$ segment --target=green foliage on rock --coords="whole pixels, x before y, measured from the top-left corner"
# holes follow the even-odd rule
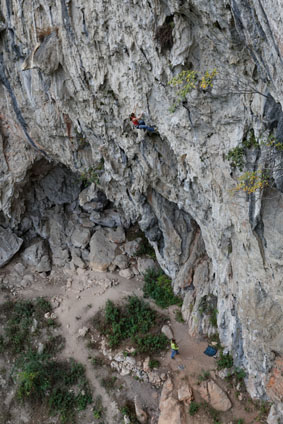
[[[219,359],[217,361],[217,365],[218,369],[231,368],[233,365],[233,360],[232,356],[228,353],[229,354],[224,355],[223,350],[222,352],[221,350]]]

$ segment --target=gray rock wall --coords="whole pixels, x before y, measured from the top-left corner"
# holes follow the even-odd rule
[[[160,265],[175,279],[175,290],[185,294],[184,312],[190,324],[190,331],[210,331],[198,313],[198,303],[202,297],[212,293],[217,298],[218,328],[222,343],[230,349],[238,366],[245,367],[249,373],[248,387],[252,396],[265,396],[265,379],[273,365],[274,355],[283,355],[282,344],[279,335],[283,328],[282,309],[282,229],[281,223],[282,153],[267,146],[251,150],[245,156],[246,170],[254,171],[262,167],[270,167],[273,189],[248,195],[241,192],[232,193],[241,171],[231,168],[225,157],[231,149],[241,145],[252,129],[257,139],[265,139],[272,131],[278,141],[282,140],[282,53],[282,28],[283,14],[280,0],[193,0],[189,2],[178,0],[161,1],[157,0],[92,1],[82,0],[35,0],[31,3],[12,0],[1,0],[0,33],[0,103],[1,107],[0,146],[0,208],[13,229],[17,226],[23,213],[21,194],[27,185],[29,170],[44,156],[47,161],[64,164],[75,174],[99,174],[99,183],[107,198],[123,209],[128,221],[138,222],[155,248]],[[212,89],[202,90],[198,86],[172,114],[169,109],[176,101],[176,90],[167,83],[182,69],[193,69],[202,74],[215,68],[218,74]],[[146,122],[157,125],[158,134],[149,135],[132,128],[128,117],[135,105],[143,111]],[[165,44],[155,35],[164,23],[171,28],[173,43]],[[50,237],[50,246],[55,245],[60,230],[59,226]],[[68,182],[62,192],[69,193]]]

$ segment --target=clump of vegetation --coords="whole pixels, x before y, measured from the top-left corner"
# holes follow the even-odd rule
[[[200,407],[200,404],[196,403],[198,402],[193,401],[190,403],[189,410],[189,414],[192,416],[194,416],[198,411]]]
[[[164,271],[153,269],[148,269],[144,277],[145,283],[143,289],[145,298],[149,297],[155,300],[156,304],[162,308],[165,308],[171,305],[175,305],[182,306],[182,298],[174,294],[171,284],[171,279],[162,272]]]
[[[85,375],[84,367],[80,364],[72,360],[69,362],[60,362],[52,360],[48,355],[43,354],[39,354],[33,351],[28,351],[19,358],[16,365],[16,378],[18,382],[17,396],[21,400],[27,400],[31,402],[38,402],[47,404],[51,415],[59,414],[62,424],[74,418],[75,412],[85,409],[92,400],[91,393]]]
[[[103,403],[102,405],[102,400],[101,396],[97,396],[94,402],[93,411],[93,415],[94,419],[98,420],[102,418],[103,418],[104,412]]]
[[[150,359],[149,363],[149,367],[150,369],[159,368],[160,364],[160,362],[158,360],[154,359]]]
[[[141,237],[142,239],[139,244],[139,246],[135,253],[135,256],[140,257],[145,255],[149,256],[153,259],[157,258],[156,257],[154,249],[150,244],[144,233],[141,233]]]
[[[177,309],[175,312],[175,320],[178,322],[183,323],[186,321],[183,318],[182,313],[180,309]]]
[[[201,373],[198,377],[198,381],[200,382],[208,380],[210,377],[210,372],[208,371],[204,371],[203,369],[202,374]]]
[[[165,349],[168,344],[168,340],[164,334],[160,334],[159,329],[157,334],[156,326],[161,317],[154,311],[141,299],[135,296],[131,296],[124,307],[117,306],[112,302],[108,300],[106,304],[104,316],[100,321],[95,318],[94,321],[94,325],[98,323],[99,329],[103,334],[107,336],[108,342],[111,348],[119,346],[123,340],[130,339],[138,353],[153,353]]]
[[[244,369],[240,368],[235,368],[234,373],[234,374],[236,378],[237,382],[243,382],[244,378],[246,377],[246,373]]]
[[[86,187],[92,183],[94,183],[98,186],[100,181],[99,176],[101,172],[104,168],[104,160],[102,157],[99,163],[95,168],[91,167],[81,173],[80,177],[82,181],[83,186]]]
[[[174,111],[181,102],[186,100],[186,96],[194,89],[199,85],[203,90],[207,90],[208,88],[213,86],[213,82],[217,74],[216,68],[212,72],[206,71],[203,76],[199,77],[197,72],[193,70],[184,70],[170,80],[168,84],[176,88],[177,88],[177,99],[171,110]]]
[[[226,157],[229,162],[231,167],[234,168],[238,168],[241,172],[243,169],[244,165],[244,161],[245,149],[241,146],[237,146],[229,151]]]
[[[139,422],[137,419],[135,411],[135,407],[133,402],[128,401],[120,410],[123,417],[128,417],[129,419],[131,424],[139,424]]]
[[[233,360],[232,356],[228,353],[229,354],[224,355],[223,351],[220,352],[220,357],[217,361],[217,365],[218,369],[231,368],[233,365]]]
[[[0,309],[0,320],[3,324],[4,328],[4,333],[1,337],[0,344],[0,349],[3,351],[7,350],[14,354],[19,353],[26,349],[31,347],[35,331],[39,332],[44,328],[49,326],[48,320],[44,319],[44,314],[53,309],[47,300],[40,298],[35,301],[20,301],[16,302],[10,301],[3,304]],[[34,332],[31,332],[31,328],[36,322],[36,327]]]
[[[56,33],[58,37],[58,27],[50,27],[50,26],[48,27],[39,29],[39,28],[36,29],[36,33],[37,37],[40,42],[43,42],[45,38],[52,34],[53,32],[57,32]]]
[[[255,193],[255,191],[260,190],[262,190],[270,185],[270,176],[268,171],[258,170],[256,171],[248,171],[239,177],[238,181],[239,181],[237,185],[234,190],[236,191],[240,191],[241,190],[249,194]]]
[[[217,316],[218,312],[216,308],[217,299],[215,296],[211,295],[206,295],[204,296],[203,296],[200,302],[198,309],[201,315],[205,314],[209,316],[209,320],[211,324],[214,328],[217,328]]]

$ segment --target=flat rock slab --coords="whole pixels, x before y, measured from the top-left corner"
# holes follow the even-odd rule
[[[0,267],[2,267],[7,264],[18,251],[20,248],[23,242],[23,240],[15,235],[10,229],[5,229],[2,227],[0,227]]]

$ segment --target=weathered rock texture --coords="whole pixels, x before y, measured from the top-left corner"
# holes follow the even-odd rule
[[[75,224],[62,216],[63,209],[71,218],[80,189],[74,174],[87,174],[92,181],[98,181],[107,198],[124,210],[126,220],[138,223],[156,250],[158,261],[169,275],[175,279],[175,290],[186,296],[183,311],[192,331],[212,332],[207,315],[199,313],[199,306],[204,296],[212,295],[216,303],[218,328],[222,343],[232,351],[236,365],[248,370],[248,389],[253,396],[266,396],[265,377],[272,371],[274,356],[282,357],[283,302],[282,287],[282,195],[283,183],[281,150],[266,145],[244,149],[244,170],[255,171],[267,166],[272,188],[252,194],[231,193],[241,172],[231,167],[225,158],[229,151],[238,146],[253,132],[258,140],[266,140],[271,133],[279,143],[283,142],[283,43],[283,14],[280,0],[166,0],[108,0],[68,0],[21,2],[14,0],[1,0],[0,33],[0,107],[1,111],[0,154],[1,221],[20,237],[25,233],[23,215],[29,232],[48,240],[54,264],[61,265],[70,257],[69,246],[60,238],[63,230],[73,230]],[[176,100],[176,90],[167,82],[182,69],[193,69],[202,74],[215,68],[219,72],[212,88],[202,90],[199,86],[170,114],[169,109]],[[111,227],[123,225],[120,215],[98,214],[106,199],[95,194],[89,196],[81,195],[80,201],[92,216],[81,217],[87,227],[90,217],[95,224]],[[157,125],[158,134],[148,134],[131,128],[128,116],[136,104],[145,112],[145,121]],[[165,43],[161,28],[163,24],[171,34]],[[67,179],[61,165],[69,169]],[[75,234],[76,243],[84,243]]]

